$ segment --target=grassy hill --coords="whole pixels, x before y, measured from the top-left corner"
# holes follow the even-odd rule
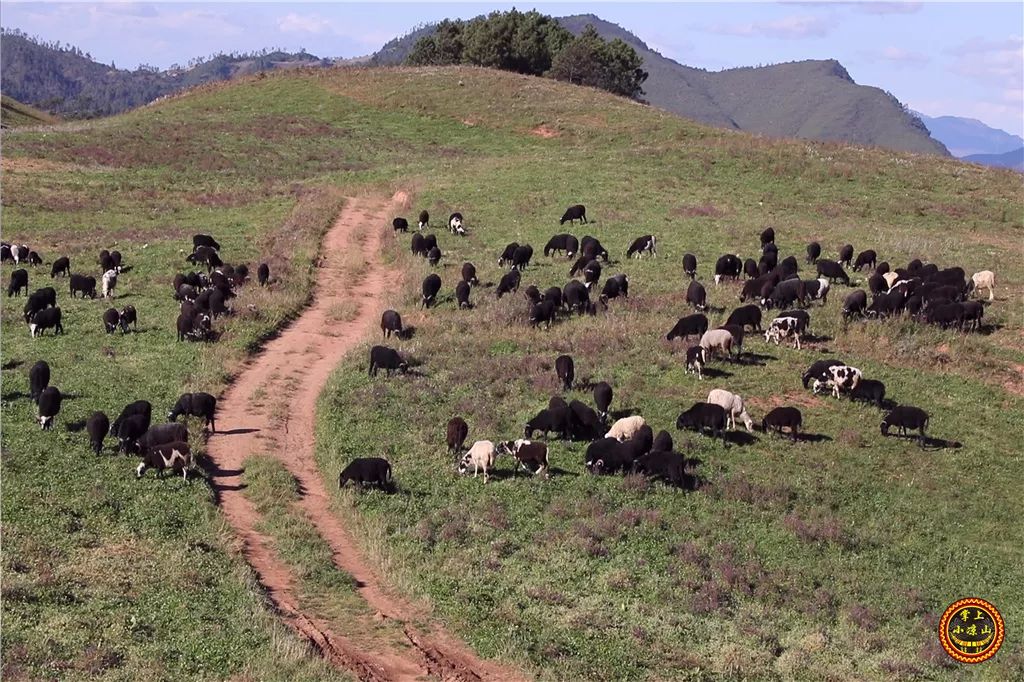
[[[4,95],[0,98],[0,119],[4,128],[31,125],[49,124],[56,123],[59,119],[47,113],[17,101],[11,97]]]
[[[426,264],[409,256],[406,238],[392,241],[384,257],[407,274],[387,300],[418,332],[398,347],[418,360],[421,376],[369,381],[363,348],[342,364],[320,402],[319,458],[328,481],[351,456],[387,455],[402,486],[400,495],[337,493],[333,502],[395,585],[430,600],[438,614],[483,654],[513,661],[541,679],[880,678],[1012,679],[1024,672],[1020,630],[1010,627],[1003,651],[987,664],[960,670],[937,649],[934,626],[947,603],[971,593],[994,601],[1010,624],[1024,620],[1024,582],[1019,559],[1024,526],[1008,509],[1024,482],[1018,463],[1017,426],[1024,418],[1022,322],[1014,304],[1024,293],[1018,175],[944,159],[823,143],[777,141],[705,126],[592,90],[477,68],[301,70],[206,87],[125,115],[46,133],[13,131],[4,136],[4,237],[34,245],[47,260],[70,254],[75,272],[90,272],[97,250],[118,245],[133,268],[121,284],[123,300],[139,307],[141,334],[107,337],[98,322],[105,304],[60,296],[67,336],[29,339],[16,304],[3,307],[4,671],[6,677],[320,679],[325,670],[275,626],[203,484],[133,479],[134,459],[86,454],[84,434],[68,432],[67,423],[143,396],[164,410],[181,390],[217,390],[245,352],[300,305],[312,275],[313,245],[347,194],[405,189],[436,218],[461,210],[471,233],[462,240],[441,231],[443,299],[437,310],[415,312]],[[721,252],[755,255],[758,232],[775,225],[782,256],[817,238],[830,254],[847,240],[896,264],[916,257],[997,272],[997,301],[985,311],[990,335],[959,335],[905,322],[840,324],[837,292],[811,312],[816,341],[800,352],[747,338],[755,363],[714,365],[722,374],[703,383],[682,372],[682,348],[664,341],[665,331],[685,312],[680,256],[695,252],[703,282]],[[584,445],[551,443],[555,474],[549,482],[504,476],[490,484],[456,477],[442,441],[444,422],[457,412],[470,422],[470,438],[512,438],[557,389],[552,361],[563,351],[576,357],[577,376],[615,385],[615,409],[638,409],[655,428],[669,429],[707,484],[687,494],[632,479],[588,477],[582,467]],[[540,254],[566,204],[584,202],[594,223],[573,233],[597,235],[613,253],[606,274],[629,273],[630,297],[598,315],[532,331],[521,294],[498,299],[487,285],[473,292],[473,311],[457,311],[449,298],[462,260],[476,262],[482,282],[498,281],[497,254],[509,240],[533,243],[535,256],[522,284],[565,285],[569,263]],[[217,234],[230,261],[272,260],[286,289],[243,294],[222,339],[210,347],[176,343],[169,283],[191,233]],[[812,359],[841,356],[887,384],[890,396],[932,412],[931,434],[964,447],[922,451],[909,441],[881,438],[875,408],[811,396],[798,381]],[[755,419],[779,402],[801,406],[808,431],[824,438],[794,445],[757,432],[751,445],[729,447],[674,430],[675,415],[718,385],[743,394]],[[316,557],[316,538],[271,530],[301,571],[309,609],[330,611],[351,597],[351,586]],[[26,392],[26,369],[41,356],[54,366],[54,384],[72,394],[53,433],[39,433]],[[648,231],[659,236],[659,259],[625,262],[628,240]],[[716,321],[735,305],[736,286],[707,284]],[[32,272],[33,288],[51,282],[44,272]]]

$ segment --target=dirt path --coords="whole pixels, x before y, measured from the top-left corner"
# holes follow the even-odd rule
[[[244,553],[285,622],[313,644],[332,662],[364,680],[523,680],[519,673],[479,659],[471,650],[437,625],[417,626],[430,618],[424,609],[386,592],[378,576],[361,558],[348,531],[330,511],[330,499],[316,464],[314,452],[315,410],[317,398],[340,359],[379,323],[383,293],[396,276],[380,264],[381,236],[377,226],[387,224],[407,197],[401,192],[391,199],[351,198],[325,238],[314,300],[304,313],[249,362],[218,402],[217,424],[223,431],[210,437],[207,448],[214,465],[213,483],[221,508],[243,544]],[[373,633],[364,623],[329,621],[301,611],[293,573],[275,551],[272,540],[257,531],[261,516],[242,492],[243,463],[253,453],[277,457],[299,481],[301,494],[299,506],[331,548],[336,566],[356,579],[357,591],[380,620],[394,627],[401,640]],[[366,266],[357,286],[346,285],[345,262],[352,263],[355,249],[360,249]],[[356,314],[337,315],[338,305],[351,306],[353,301],[359,305]]]

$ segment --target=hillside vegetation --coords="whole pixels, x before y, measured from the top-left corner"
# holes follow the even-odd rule
[[[11,97],[4,95],[0,99],[0,118],[3,128],[56,123],[58,118],[28,105],[21,103]]]
[[[90,272],[97,250],[118,245],[131,265],[118,293],[140,309],[140,334],[107,337],[99,324],[104,302],[61,299],[67,335],[30,340],[16,304],[4,307],[4,677],[317,679],[325,672],[274,625],[203,484],[133,479],[135,459],[87,454],[85,437],[66,424],[145,396],[159,413],[181,390],[217,390],[242,354],[290,314],[309,290],[313,244],[348,194],[406,189],[440,224],[453,209],[464,212],[470,236],[460,240],[441,230],[443,297],[437,309],[415,312],[426,263],[408,255],[407,236],[391,241],[384,257],[407,274],[384,304],[401,312],[417,333],[396,345],[418,363],[416,376],[367,379],[365,346],[343,363],[321,400],[318,447],[328,482],[352,456],[388,456],[401,486],[398,495],[338,493],[333,503],[395,586],[430,600],[437,614],[484,655],[510,660],[541,679],[882,678],[1012,679],[1024,673],[1020,630],[1010,627],[1002,652],[985,665],[954,669],[934,637],[938,614],[954,599],[973,594],[994,601],[1009,624],[1024,620],[1024,580],[1019,559],[1024,527],[1009,507],[1023,484],[1016,429],[1024,418],[1020,300],[1024,292],[1018,175],[943,159],[823,143],[769,140],[701,125],[590,89],[479,68],[304,70],[204,88],[125,115],[55,131],[4,134],[4,239],[34,244],[48,264],[30,275],[40,287],[55,256],[70,255],[75,272]],[[997,300],[985,311],[990,334],[960,335],[905,322],[840,324],[837,287],[825,308],[811,308],[816,341],[800,352],[749,337],[747,364],[716,363],[720,376],[703,382],[682,372],[682,346],[666,343],[664,333],[685,313],[680,256],[695,252],[719,320],[735,305],[735,285],[710,285],[711,264],[724,251],[754,256],[760,229],[773,224],[783,256],[818,238],[829,255],[847,240],[898,265],[913,257],[997,272]],[[656,429],[669,429],[706,484],[691,494],[629,478],[588,476],[582,466],[584,444],[551,443],[554,476],[546,481],[511,476],[507,459],[493,483],[458,478],[443,442],[444,423],[455,413],[468,419],[471,439],[512,439],[558,389],[552,364],[563,351],[576,357],[578,379],[609,380],[617,391],[613,410],[639,410]],[[473,291],[474,311],[456,311],[450,297],[462,260],[474,261],[484,283],[498,280],[497,255],[508,241],[530,242],[536,253],[522,284],[565,285],[570,262],[541,255],[566,205],[583,201],[594,223],[568,231],[597,235],[613,254],[605,275],[629,273],[630,295],[597,316],[572,319],[545,330],[529,330],[521,293],[497,300],[487,285]],[[287,289],[243,294],[217,345],[177,344],[169,282],[194,231],[218,235],[231,261],[269,259]],[[909,441],[879,436],[877,409],[809,395],[798,378],[812,360],[835,355],[886,381],[891,397],[931,411],[931,434],[951,447],[922,451]],[[743,394],[756,421],[778,402],[801,406],[807,431],[822,439],[794,444],[756,432],[750,445],[728,447],[673,429],[677,413],[718,385]],[[330,612],[351,598],[351,583],[310,563],[324,548],[293,528],[269,529],[301,572],[311,611]],[[71,394],[54,432],[40,434],[27,397],[26,369],[40,356],[51,361],[55,384]],[[287,472],[262,470],[256,460],[252,485],[268,508],[291,496]],[[631,238],[656,233],[660,257],[627,263],[622,256]]]

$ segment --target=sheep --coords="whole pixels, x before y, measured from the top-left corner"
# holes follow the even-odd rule
[[[691,429],[703,435],[705,429],[710,429],[712,437],[722,437],[723,444],[727,444],[725,436],[725,427],[727,419],[726,411],[720,406],[702,402],[698,402],[679,415],[676,422],[676,430]]]
[[[604,428],[604,422],[594,410],[578,400],[572,400],[569,404],[567,417],[569,429],[573,438],[580,440],[596,437]]]
[[[531,306],[528,321],[531,326],[537,327],[543,322],[546,329],[550,329],[551,322],[556,319],[556,309],[553,301],[544,301]]]
[[[54,329],[54,335],[59,334],[64,334],[64,330],[62,324],[62,310],[58,307],[42,309],[33,315],[29,324],[30,335],[34,338],[38,335],[42,335],[45,330],[50,328]]]
[[[805,291],[805,301],[820,300],[823,307],[827,302],[827,296],[831,285],[828,279],[824,278],[819,278],[815,280],[810,280],[803,282]]]
[[[463,215],[459,212],[455,212],[450,215],[448,223],[449,227],[449,231],[453,234],[465,235],[465,229],[463,223]]]
[[[769,327],[764,333],[766,342],[774,341],[776,345],[780,345],[782,339],[789,338],[793,339],[794,348],[800,349],[800,334],[797,330],[800,323],[795,317],[776,317],[771,323]]]
[[[419,215],[418,220],[418,229],[422,230],[429,225],[429,212],[426,210],[422,210]]]
[[[849,277],[838,262],[824,259],[820,259],[816,264],[817,274],[821,277],[827,278],[831,281],[839,280],[846,286],[850,285]]]
[[[54,386],[48,386],[40,392],[37,405],[38,413],[38,420],[42,430],[52,430],[56,415],[60,412],[63,396],[60,390]]]
[[[821,246],[817,241],[809,243],[806,248],[807,256],[807,263],[814,264],[821,255]]]
[[[846,267],[850,267],[854,253],[854,248],[851,244],[847,244],[840,248],[837,263],[846,265]]]
[[[385,346],[381,346],[377,345],[372,347],[370,353],[370,360],[368,368],[368,376],[372,377],[376,377],[380,369],[386,370],[386,375],[390,377],[393,371],[397,371],[405,375],[408,370],[408,362],[404,360],[398,352]]]
[[[391,465],[386,459],[377,457],[356,458],[346,466],[339,476],[339,489],[343,488],[350,480],[360,489],[365,485],[371,485],[376,486],[386,492],[392,492],[394,488]]]
[[[484,474],[484,483],[486,484],[489,479],[489,470],[493,468],[497,456],[497,452],[494,443],[488,440],[475,441],[471,448],[466,452],[459,463],[458,470],[459,474],[465,474],[472,465],[474,472],[474,478],[476,478],[481,468]]]
[[[193,466],[192,454],[188,443],[183,441],[176,441],[143,448],[143,458],[136,470],[136,477],[141,479],[147,468],[155,468],[158,472],[158,476],[162,477],[165,469],[170,468],[174,474],[181,472],[184,480],[188,480],[188,472]]]
[[[688,286],[686,294],[686,302],[692,305],[697,311],[707,310],[706,295],[706,289],[698,282],[694,279]]]
[[[20,296],[23,289],[28,296],[29,279],[27,270],[22,268],[12,271],[7,291],[7,296],[10,297],[15,295]]]
[[[455,290],[455,295],[457,304],[460,309],[468,309],[472,307],[472,305],[469,300],[471,287],[466,281],[460,280],[457,284]]]
[[[519,242],[512,242],[507,244],[498,259],[497,263],[499,267],[504,267],[507,265],[511,265],[513,260],[513,255],[520,246]]]
[[[594,304],[590,301],[589,292],[585,285],[576,280],[567,283],[563,290],[563,305],[570,311],[574,311],[581,315],[585,313],[594,314],[596,311]]]
[[[767,227],[760,235],[760,243],[762,248],[769,244],[774,244],[775,238],[775,233],[773,227]]]
[[[812,390],[816,394],[822,389],[830,387],[834,398],[839,398],[841,390],[854,391],[864,374],[859,369],[841,364],[829,367],[823,372],[825,380],[815,379],[812,385]]]
[[[705,351],[705,358],[707,358],[709,353],[712,355],[719,351],[723,352],[730,360],[732,355],[732,350],[735,340],[731,332],[724,329],[716,329],[705,332],[701,337],[699,345]]]
[[[854,263],[853,268],[856,271],[860,271],[861,269],[866,267],[872,270],[876,267],[877,255],[875,251],[871,249],[868,249],[858,254]]]
[[[407,219],[403,217],[395,217],[392,222],[393,232],[407,232],[409,225]]]
[[[463,449],[465,440],[468,435],[468,425],[463,418],[456,416],[449,420],[446,429],[446,442],[449,453],[457,453]]]
[[[609,255],[607,250],[601,244],[599,240],[592,236],[586,235],[580,240],[581,253],[591,259],[601,258],[607,263],[609,259]]]
[[[669,342],[676,338],[686,338],[691,335],[702,336],[707,330],[709,325],[708,318],[703,314],[697,313],[679,319],[673,328],[666,334],[666,338]]]
[[[627,258],[634,256],[641,258],[645,252],[657,257],[656,246],[656,238],[652,235],[645,235],[635,239],[627,250],[626,255]]]
[[[913,406],[902,405],[896,407],[887,414],[883,419],[880,426],[881,436],[888,436],[888,430],[892,427],[897,427],[902,435],[906,435],[908,431],[919,430],[918,443],[923,449],[926,436],[925,432],[929,419],[928,413],[921,409]]]
[[[182,415],[199,417],[203,419],[204,427],[208,427],[211,433],[216,433],[215,417],[217,398],[207,392],[183,393],[168,413],[167,418],[169,422],[175,422],[178,417]]]
[[[267,286],[270,280],[270,271],[268,263],[262,263],[258,266],[257,273],[258,285],[261,287]]]
[[[641,416],[631,416],[622,418],[616,421],[605,435],[605,438],[615,438],[620,441],[624,441],[632,438],[646,423],[645,419]]]
[[[988,301],[994,300],[994,273],[988,269],[972,274],[971,280],[968,286],[968,292],[974,291],[983,288],[987,288],[989,295]]]
[[[524,439],[518,439],[514,441],[505,441],[498,444],[496,449],[499,454],[505,454],[515,459],[523,469],[534,475],[543,474],[544,478],[549,478],[548,470],[549,466],[548,455],[548,446],[544,443],[537,443]],[[513,471],[518,474],[518,466]]]
[[[540,303],[544,298],[538,287],[534,285],[530,285],[524,289],[524,296],[529,302],[531,306]]]
[[[436,274],[429,274],[423,281],[421,287],[422,296],[421,301],[421,308],[430,308],[434,303],[437,295],[440,290],[442,284],[440,276]]]
[[[116,329],[120,322],[120,314],[118,310],[114,308],[110,308],[104,312],[102,318],[106,334],[112,334]]]
[[[120,312],[120,317],[119,321],[122,333],[123,334],[127,334],[129,330],[129,326],[131,326],[133,330],[137,331],[137,311],[133,305],[127,305]]]
[[[476,269],[473,263],[469,262],[464,262],[461,269],[462,280],[468,284],[475,286],[479,285],[479,281],[476,273]]]
[[[884,383],[877,380],[867,379],[863,379],[858,382],[856,387],[851,391],[850,395],[851,401],[856,401],[873,402],[877,407],[882,408],[886,390]]]
[[[611,299],[617,298],[621,296],[628,299],[628,290],[629,282],[628,277],[624,274],[619,274],[610,278],[606,281],[599,299],[603,305],[607,308],[607,302]]]
[[[380,326],[384,338],[389,338],[393,332],[398,338],[402,338],[404,332],[401,317],[397,311],[391,310],[387,310],[383,312],[381,319]]]
[[[669,432],[665,430],[661,430],[654,438],[652,446],[652,451],[664,451],[671,452],[674,448],[673,438]]]
[[[552,256],[557,251],[564,251],[567,258],[571,258],[579,249],[579,240],[574,236],[567,233],[563,233],[554,236],[548,241],[544,248],[544,256]]]
[[[568,355],[561,355],[556,358],[555,365],[557,376],[562,383],[563,389],[567,391],[571,389],[574,376],[574,365],[573,358]]]
[[[38,403],[40,395],[49,384],[51,373],[50,367],[46,361],[40,360],[35,363],[30,369],[29,374],[30,396],[33,402]]]
[[[706,351],[704,347],[698,345],[689,347],[686,352],[685,369],[685,373],[696,373],[699,380],[703,380],[702,370],[706,364],[707,359]]]
[[[427,254],[427,258],[428,262],[431,267],[436,267],[439,263],[441,259],[442,255],[441,251],[438,246],[434,246],[429,250]]]
[[[71,273],[69,257],[61,257],[55,260],[51,268],[51,278],[55,278],[58,274],[69,277]]]
[[[692,280],[696,278],[697,264],[697,259],[693,254],[688,253],[683,256],[683,266],[684,274]]]
[[[587,222],[585,205],[580,204],[568,207],[559,222],[561,225],[568,221],[571,225],[576,220],[580,220],[582,224],[588,223]]]
[[[725,410],[727,417],[727,422],[726,427],[730,429],[735,429],[737,417],[743,422],[746,430],[749,432],[753,429],[753,422],[746,410],[742,398],[738,395],[722,389],[714,389],[709,392],[706,402],[720,406]]]
[[[761,425],[761,431],[766,432],[771,428],[781,434],[784,427],[790,430],[790,440],[797,441],[798,433],[802,425],[802,416],[798,408],[790,407],[776,407],[764,416]]]
[[[867,293],[860,289],[856,289],[845,297],[842,307],[842,316],[844,321],[856,315],[859,316],[864,316],[867,306]]]
[[[86,423],[86,430],[90,440],[90,445],[96,455],[101,453],[104,439],[109,432],[110,424],[108,417],[102,411],[96,411],[90,415]]]
[[[588,290],[599,281],[602,270],[600,263],[595,259],[588,262],[583,269],[584,283]]]
[[[714,280],[716,287],[723,278],[738,279],[742,271],[743,265],[742,261],[737,255],[729,254],[725,254],[718,259],[716,263]]]
[[[751,326],[752,330],[759,331],[761,327],[762,312],[756,305],[747,305],[734,310],[729,316],[726,323],[728,325],[737,325],[742,327]]]
[[[504,293],[513,293],[517,292],[521,281],[521,275],[519,270],[511,270],[503,275],[496,289],[496,297],[500,299]]]
[[[613,398],[613,388],[606,382],[599,382],[594,386],[593,393],[594,400],[601,420],[607,420],[608,416],[608,411]]]
[[[829,371],[831,367],[845,364],[835,359],[828,359],[815,361],[802,376],[803,388],[808,388],[811,381],[816,380],[824,381],[830,376]]]
[[[549,408],[540,411],[524,425],[524,438],[529,439],[533,437],[534,431],[539,431],[545,436],[549,433],[558,433],[564,441],[569,438],[570,422],[570,411],[566,409],[553,409]]]
[[[810,324],[810,315],[806,310],[798,309],[793,309],[791,310],[781,312],[777,317],[783,318],[786,317],[794,318],[797,320],[796,331],[797,334],[801,335],[807,332]]]
[[[515,249],[512,255],[511,267],[522,271],[528,266],[533,254],[533,247],[527,244],[524,244]]]

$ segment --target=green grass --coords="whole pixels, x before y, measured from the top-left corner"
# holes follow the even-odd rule
[[[389,244],[383,258],[407,274],[386,301],[419,329],[400,349],[421,361],[422,376],[370,382],[365,375],[366,344],[342,364],[321,400],[318,458],[328,482],[352,456],[387,455],[403,490],[397,495],[338,493],[335,504],[395,585],[430,600],[437,614],[484,655],[512,660],[543,679],[682,679],[714,676],[859,679],[897,676],[1007,679],[1020,674],[1024,591],[1019,552],[1024,533],[1011,508],[1022,484],[1015,428],[1024,415],[1018,366],[1023,365],[1020,177],[945,160],[819,144],[772,141],[710,129],[589,90],[477,69],[296,72],[203,89],[119,117],[48,131],[4,135],[4,237],[41,250],[48,270],[31,274],[33,289],[49,283],[48,263],[69,254],[75,272],[93,272],[96,251],[117,246],[133,269],[120,280],[117,304],[139,308],[141,333],[108,338],[99,324],[104,302],[60,299],[68,335],[29,340],[16,302],[3,307],[4,363],[22,363],[3,372],[4,677],[322,678],[327,670],[274,624],[202,482],[133,480],[134,460],[87,454],[84,434],[68,432],[67,424],[145,396],[160,414],[182,390],[218,390],[244,354],[293,313],[309,293],[313,245],[349,193],[406,189],[440,224],[452,209],[465,213],[471,236],[458,241],[441,231],[443,293],[450,297],[461,261],[473,260],[483,281],[497,282],[496,256],[507,241],[531,242],[537,254],[523,284],[565,285],[569,263],[540,255],[565,205],[582,201],[595,222],[573,233],[598,235],[614,255],[606,274],[629,273],[632,296],[596,318],[572,319],[545,332],[528,329],[521,295],[496,300],[490,287],[473,291],[474,312],[456,311],[449,297],[428,313],[413,312],[427,264],[409,257],[406,237]],[[701,383],[682,371],[680,353],[663,336],[685,309],[680,258],[695,252],[703,281],[721,252],[754,255],[761,228],[774,225],[783,256],[818,238],[829,255],[847,240],[898,265],[915,256],[996,272],[1000,290],[985,319],[1002,326],[993,335],[964,337],[904,323],[839,325],[840,288],[813,316],[814,333],[835,339],[798,352],[749,338],[746,349],[769,357],[763,366],[715,365],[733,376]],[[443,424],[455,413],[468,419],[471,439],[513,437],[557,388],[552,362],[562,351],[575,355],[578,377],[612,382],[616,409],[637,408],[700,464],[705,489],[688,495],[631,479],[587,477],[580,445],[551,444],[557,474],[550,479],[460,480],[443,448]],[[195,231],[216,234],[230,263],[268,259],[281,284],[271,292],[247,288],[217,345],[175,343],[169,283]],[[313,612],[337,619],[359,607],[305,517],[293,507],[288,473],[258,459],[247,464],[248,493],[265,514],[263,528],[301,576],[301,599]],[[874,408],[811,399],[797,381],[804,367],[827,351],[886,381],[891,396],[932,412],[932,435],[965,443],[962,449],[922,452],[908,442],[881,438]],[[729,448],[671,429],[678,412],[719,384],[744,395],[756,420],[778,399],[802,406],[808,430],[833,440],[795,445],[758,434],[756,445]],[[1005,648],[989,663],[964,671],[949,667],[934,638],[933,623],[946,604],[971,593],[992,600],[1010,624]],[[40,434],[27,398],[27,368],[40,356],[51,363],[54,384],[71,394],[53,433]],[[659,236],[659,260],[622,262],[627,242],[648,231]],[[735,286],[710,290],[713,305],[733,308]],[[559,134],[551,140],[530,133],[542,124]]]
[[[60,120],[52,115],[4,95],[0,107],[0,118],[4,128],[56,123]]]

